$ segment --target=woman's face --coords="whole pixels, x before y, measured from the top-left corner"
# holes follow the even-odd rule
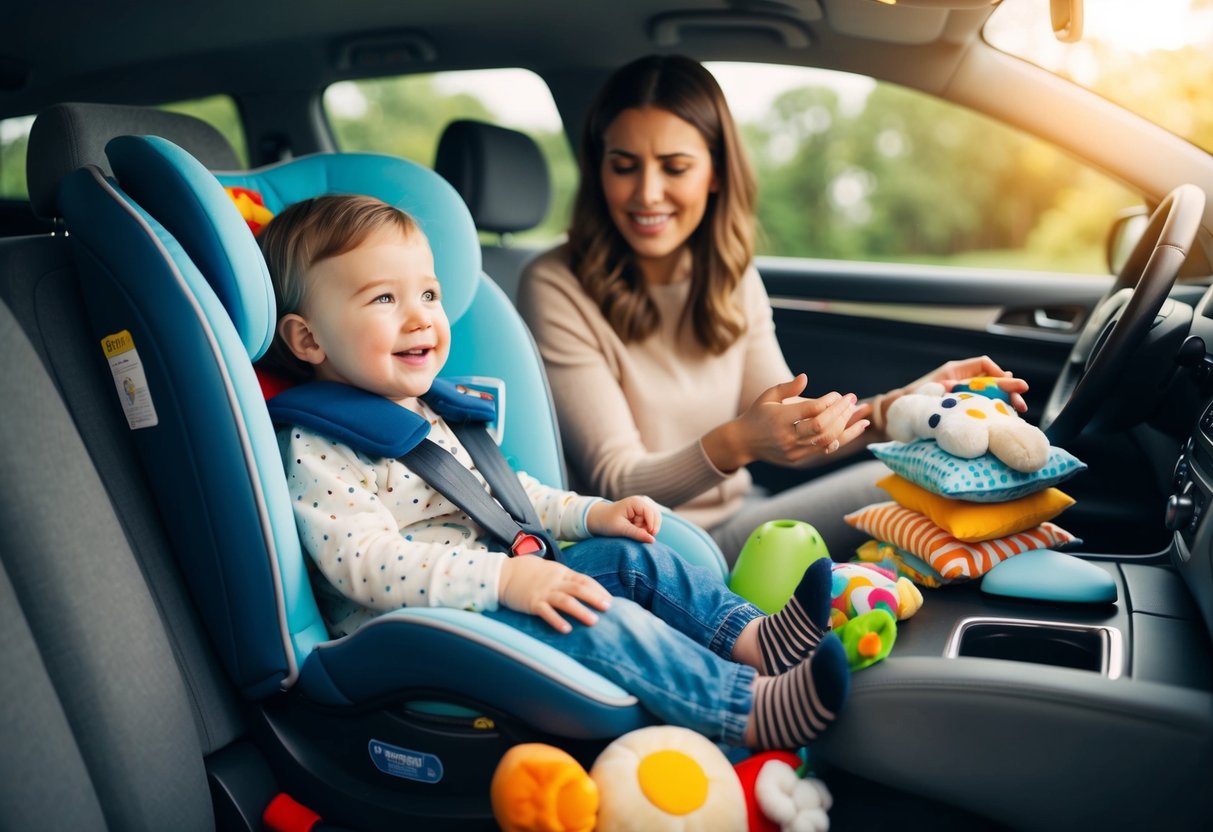
[[[704,217],[710,193],[716,190],[717,182],[709,149],[702,135],[693,125],[665,110],[647,107],[623,110],[604,132],[604,155],[601,174],[604,195],[611,219],[636,255],[641,272],[650,280],[670,279],[674,265],[686,242]]]

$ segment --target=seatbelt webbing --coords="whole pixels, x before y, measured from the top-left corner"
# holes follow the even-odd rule
[[[511,503],[524,517],[517,519],[486,491],[474,474],[453,458],[448,450],[426,438],[400,459],[439,492],[456,504],[512,554],[520,534],[538,538],[546,548],[545,557],[554,557],[558,545],[545,532],[521,484],[497,447],[480,425],[462,425],[455,432],[499,499],[503,493],[515,492],[502,502]],[[478,430],[492,449],[487,449],[474,437],[469,445],[468,436],[475,437]],[[521,492],[524,509],[518,503],[517,492]]]

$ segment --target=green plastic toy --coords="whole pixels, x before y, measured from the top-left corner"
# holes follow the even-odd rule
[[[825,543],[814,527],[802,521],[788,520],[773,520],[760,525],[751,533],[743,547],[730,577],[730,588],[769,614],[777,613],[786,604],[810,564],[820,558],[829,558],[829,553]]]

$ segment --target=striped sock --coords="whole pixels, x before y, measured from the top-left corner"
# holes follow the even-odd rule
[[[793,749],[804,745],[819,736],[834,719],[846,698],[849,688],[850,674],[845,649],[836,634],[828,633],[810,657],[784,674],[759,680],[760,684],[755,689],[753,716],[758,747],[762,749]]]
[[[816,560],[806,569],[791,598],[779,612],[760,620],[757,635],[762,658],[762,672],[767,675],[778,675],[799,664],[813,652],[830,627],[830,612],[832,577],[831,559],[823,557]]]

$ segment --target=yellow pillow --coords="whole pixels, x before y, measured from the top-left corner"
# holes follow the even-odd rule
[[[1071,497],[1053,487],[1010,501],[994,503],[976,503],[943,497],[928,491],[895,474],[890,474],[876,483],[900,505],[928,517],[937,525],[960,541],[975,542],[995,539],[1033,528],[1055,517],[1075,502]]]

